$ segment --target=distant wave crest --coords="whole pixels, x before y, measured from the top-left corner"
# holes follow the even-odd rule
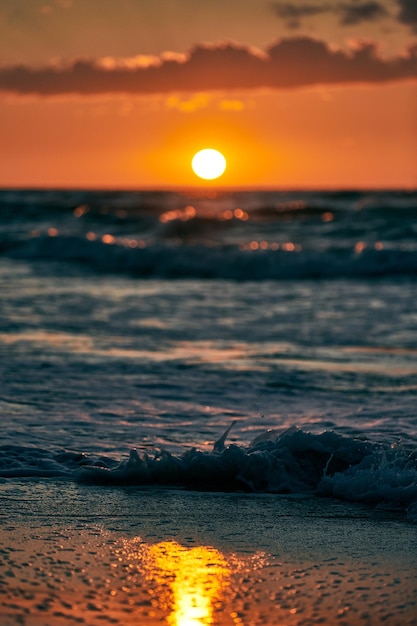
[[[388,249],[371,247],[337,248],[320,251],[304,249],[291,243],[275,248],[265,244],[264,248],[257,241],[244,245],[194,245],[157,242],[139,242],[135,240],[119,240],[109,236],[108,240],[89,240],[80,236],[38,236],[31,239],[3,242],[3,253],[10,257],[27,260],[41,260],[82,264],[91,270],[102,273],[119,273],[142,278],[181,278],[247,280],[266,280],[302,278],[373,277],[402,274],[407,275],[417,275],[417,250],[397,248]]]

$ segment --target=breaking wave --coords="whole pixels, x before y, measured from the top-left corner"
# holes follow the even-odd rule
[[[366,439],[343,436],[332,431],[314,434],[293,427],[283,432],[267,431],[248,446],[225,445],[230,427],[215,444],[211,453],[192,448],[181,455],[175,455],[164,449],[141,453],[132,448],[127,459],[117,460],[104,456],[90,457],[82,453],[63,451],[55,452],[15,446],[0,446],[0,475],[3,479],[20,477],[65,477],[87,484],[155,486],[167,486],[201,490],[260,492],[278,494],[310,494],[404,511],[410,521],[417,522],[417,448],[404,443],[389,444],[372,442]]]

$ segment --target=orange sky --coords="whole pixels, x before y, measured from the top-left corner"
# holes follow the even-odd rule
[[[156,0],[151,11],[145,0],[100,1],[56,0],[49,2],[4,0],[0,9],[0,36],[7,45],[0,54],[0,186],[143,188],[206,186],[191,171],[191,157],[200,148],[211,147],[221,150],[229,162],[225,175],[213,185],[232,187],[292,188],[415,187],[417,183],[417,14],[409,0],[332,2],[274,2],[225,0],[199,10],[188,0]],[[90,24],[91,41],[84,34]],[[132,21],[136,26],[136,39],[132,32]]]

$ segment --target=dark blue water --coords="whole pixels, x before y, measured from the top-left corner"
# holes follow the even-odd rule
[[[417,309],[417,194],[413,192],[228,192],[204,194],[157,192],[29,191],[0,191],[0,407],[2,422],[0,474],[7,481],[24,476],[60,476],[78,481],[178,485],[194,488],[311,493],[407,509],[410,519],[415,515],[417,492]],[[233,421],[235,426],[213,451],[213,446]]]

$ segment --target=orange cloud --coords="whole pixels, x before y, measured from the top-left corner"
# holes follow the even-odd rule
[[[20,94],[32,94],[43,96],[66,94],[88,95],[110,93],[150,94],[262,88],[287,89],[322,84],[369,83],[383,83],[402,80],[417,79],[417,45],[410,46],[403,55],[388,59],[379,56],[376,45],[371,42],[360,42],[353,50],[331,49],[325,42],[307,37],[295,37],[278,41],[261,54],[250,48],[230,43],[215,45],[198,45],[189,54],[180,58],[172,55],[162,55],[159,62],[145,63],[136,61],[142,57],[135,57],[136,63],[110,62],[108,56],[105,61],[78,60],[70,65],[35,68],[22,65],[0,69],[0,90]]]
[[[223,99],[219,102],[218,106],[220,110],[225,111],[229,111],[238,112],[242,111],[246,108],[244,102],[240,100],[236,99]]]
[[[203,109],[207,107],[209,103],[209,97],[205,94],[198,93],[190,98],[184,99],[180,98],[176,95],[170,95],[165,101],[165,106],[169,109],[175,109],[182,112],[187,113],[192,113],[200,109]]]

